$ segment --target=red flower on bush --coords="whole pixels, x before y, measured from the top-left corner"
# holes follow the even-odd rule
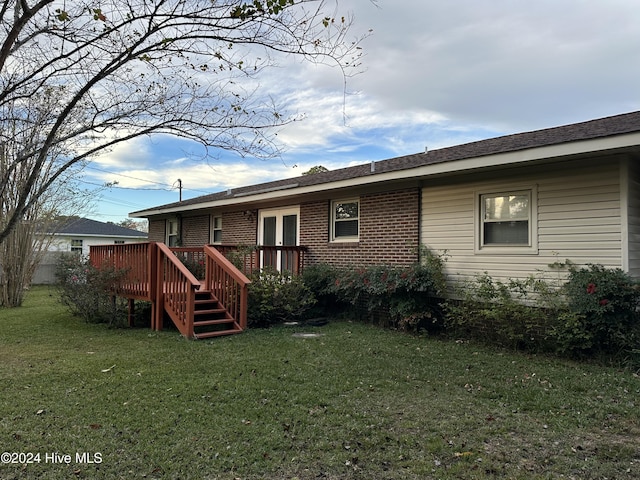
[[[588,294],[592,294],[596,292],[596,285],[592,283],[589,283],[586,290]]]
[[[599,303],[602,306],[608,305],[609,301],[608,299],[601,299]]]
[[[336,279],[335,282],[335,286],[340,286],[340,279]]]

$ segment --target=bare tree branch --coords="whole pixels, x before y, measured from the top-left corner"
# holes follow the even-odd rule
[[[0,194],[5,191],[17,171],[29,164],[29,171],[10,211],[4,212],[0,227],[0,244],[23,216],[66,170],[117,144],[143,135],[164,134],[195,140],[209,148],[231,150],[241,154],[270,158],[279,152],[271,129],[294,120],[276,109],[259,84],[262,73],[286,55],[296,55],[309,61],[337,65],[345,78],[358,66],[359,40],[346,41],[352,18],[338,15],[336,9],[327,15],[325,0],[188,0],[70,0],[65,3],[40,0],[29,6],[29,0],[6,0],[0,10],[0,145],[11,145],[14,132],[34,131],[28,113],[34,98],[48,96],[47,110],[39,120],[39,133],[0,169]],[[44,170],[49,172],[45,181],[40,181]]]

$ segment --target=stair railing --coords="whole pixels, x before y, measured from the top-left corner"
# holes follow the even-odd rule
[[[222,253],[212,246],[206,245],[204,249],[206,260],[205,290],[210,290],[220,303],[225,307],[240,329],[246,329],[247,323],[248,287],[250,280],[227,259]]]
[[[194,316],[195,292],[200,286],[200,282],[195,277],[182,263],[170,249],[163,243],[158,243],[157,268],[158,275],[156,299],[168,314],[183,336],[190,338],[194,338],[194,330],[193,326]],[[162,324],[161,312],[154,323],[155,330],[161,330]],[[156,310],[162,312],[162,307]]]

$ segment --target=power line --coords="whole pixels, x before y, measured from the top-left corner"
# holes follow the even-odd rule
[[[92,185],[105,188],[116,188],[126,190],[152,191],[158,191],[156,192],[165,191],[169,192],[173,190],[173,188],[156,188],[134,187],[126,187],[115,185],[104,184],[100,184],[92,182],[85,180],[77,180],[80,182],[85,184]]]
[[[133,187],[123,187],[116,185],[111,186],[114,188],[126,189],[141,190],[164,190],[169,191],[175,189],[174,184],[168,184],[166,183],[153,181],[115,172],[102,169],[96,167],[86,166],[85,168],[122,177],[126,178],[151,184],[163,186],[170,188],[157,189]],[[202,190],[186,188],[182,187],[182,181],[178,178],[180,191],[186,190],[199,193],[209,194],[212,192]]]
[[[123,177],[152,184],[173,188],[173,186],[169,184],[139,178],[124,174],[110,171],[102,169],[95,167],[87,166],[85,168],[106,173]],[[119,187],[122,188],[124,187]]]

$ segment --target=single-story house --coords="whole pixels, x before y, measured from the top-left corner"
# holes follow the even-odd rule
[[[91,245],[118,244],[123,244],[143,242],[148,240],[148,234],[143,232],[113,224],[75,216],[61,217],[58,221],[51,224],[42,235],[48,237],[46,243],[48,245],[46,253],[35,272],[33,280],[34,284],[55,283],[55,266],[60,253],[73,252],[88,256]]]
[[[122,244],[147,241],[148,237],[147,233],[117,225],[113,223],[96,221],[91,219],[73,216],[62,218],[52,226],[52,232],[46,233],[53,238],[47,251],[54,252],[76,252],[88,256],[91,245]]]
[[[409,265],[418,259],[420,245],[447,256],[446,271],[454,277],[469,278],[484,271],[495,278],[523,277],[547,268],[549,264],[567,259],[577,264],[595,263],[623,269],[640,279],[640,111],[584,122],[505,136],[378,161],[347,168],[247,186],[134,212],[130,216],[149,219],[149,239],[172,246],[233,245],[294,245],[305,247],[305,264],[327,263],[342,266],[381,264]]]

